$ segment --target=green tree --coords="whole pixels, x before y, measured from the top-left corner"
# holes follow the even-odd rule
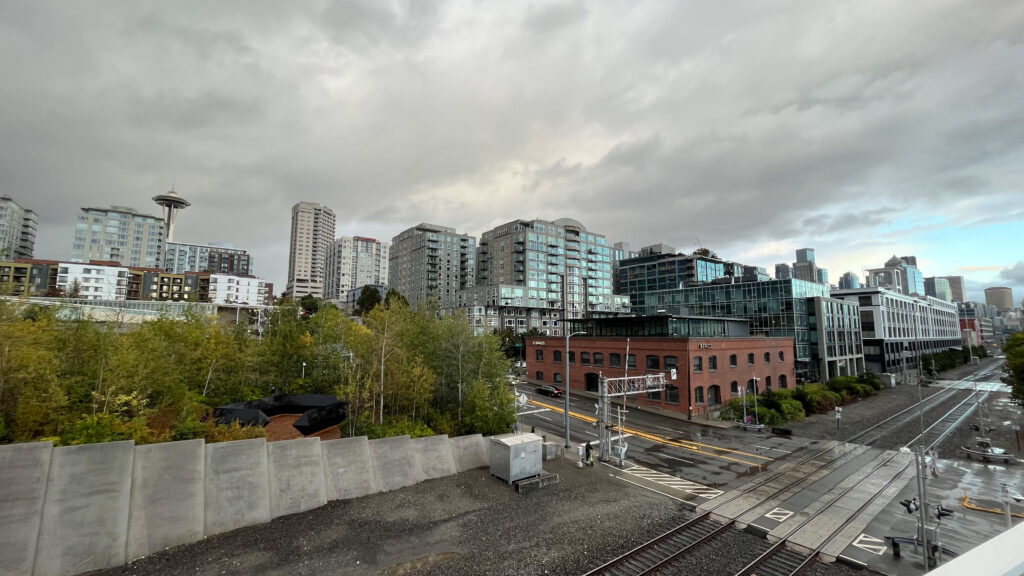
[[[300,299],[299,303],[304,314],[308,316],[311,316],[318,312],[320,307],[321,300],[311,295],[307,294]]]
[[[1011,386],[1011,401],[1018,406],[1024,406],[1024,334],[1018,333],[1010,336],[1004,345],[1003,350],[1006,357],[1006,362],[1004,366],[1005,375],[1003,381]]]
[[[410,306],[405,296],[393,288],[390,288],[387,292],[384,299],[384,305],[390,308],[393,305],[399,305],[407,307]]]
[[[368,314],[382,302],[379,290],[372,286],[367,285],[362,287],[361,291],[356,303],[356,307],[355,311],[357,315],[364,316]]]

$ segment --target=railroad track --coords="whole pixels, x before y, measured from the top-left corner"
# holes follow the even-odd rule
[[[587,573],[586,576],[610,575],[619,576],[633,576],[667,574],[692,551],[714,540],[735,522],[717,522],[709,511]],[[773,545],[766,542],[746,551],[754,559],[738,572],[736,576],[794,576],[815,558],[819,552],[835,538],[849,522],[845,522],[833,531],[832,535],[813,551],[805,554],[786,548],[786,539],[827,511],[830,506],[824,506],[790,530]],[[858,448],[852,441],[861,440],[861,444],[873,444],[893,430],[911,421],[915,409],[919,410],[926,404],[933,407],[960,390],[951,387],[948,393],[938,393],[850,437],[846,442],[832,445],[798,462],[794,467],[806,465],[823,456],[833,454],[814,469],[762,499],[767,501],[803,483],[815,472],[831,466]],[[988,393],[974,391],[907,444],[920,443],[928,450],[936,446],[969,415],[976,405],[975,399],[980,393],[982,400]],[[787,473],[790,468],[785,471],[776,471],[748,485],[720,502],[715,501],[717,508],[765,486]],[[894,461],[900,454],[894,453],[873,467],[840,493],[831,495],[830,505],[854,490],[861,480]],[[885,486],[878,490],[863,503],[850,518],[854,519],[900,477],[912,463],[907,463],[895,473]],[[966,381],[988,372],[987,368],[961,380]],[[835,446],[843,446],[840,454],[834,455]]]

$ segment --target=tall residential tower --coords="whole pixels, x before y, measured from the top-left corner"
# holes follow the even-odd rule
[[[0,261],[7,261],[17,258],[32,258],[34,249],[34,245],[38,224],[37,216],[34,211],[22,207],[12,197],[0,196]]]
[[[161,267],[164,249],[165,231],[165,222],[161,218],[139,212],[131,208],[119,206],[113,206],[109,208],[82,208],[77,220],[72,249],[72,262],[88,262],[92,260],[115,261],[126,266],[153,268]]]
[[[334,238],[335,230],[335,214],[331,209],[316,203],[300,202],[292,207],[292,216],[288,272],[286,295],[295,298],[311,295],[318,298],[323,295],[327,250]]]
[[[324,298],[336,300],[345,300],[349,291],[368,285],[380,286],[388,284],[389,252],[389,244],[371,238],[355,236],[344,236],[334,241],[329,245],[326,258],[325,287]]]
[[[476,237],[459,233],[453,228],[426,223],[422,223],[402,232],[393,238],[389,256],[389,285],[406,297],[411,306],[422,299],[435,298],[442,306],[453,302],[458,290],[473,286],[476,267]]]

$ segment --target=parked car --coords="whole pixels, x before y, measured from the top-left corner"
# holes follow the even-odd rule
[[[557,387],[549,385],[543,385],[536,388],[536,393],[543,395],[554,397],[560,397],[564,396],[564,391]]]

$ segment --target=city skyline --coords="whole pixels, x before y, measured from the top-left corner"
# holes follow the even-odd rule
[[[969,299],[984,302],[983,287],[1007,286],[1024,295],[1024,262],[1007,239],[1020,230],[1021,134],[1023,44],[1024,15],[1012,7],[965,2],[881,7],[794,2],[783,7],[602,4],[529,6],[437,4],[171,5],[113,2],[117,10],[39,3],[0,6],[9,46],[0,56],[10,79],[0,90],[0,103],[11,112],[0,135],[0,165],[8,194],[40,217],[35,257],[68,259],[79,207],[124,205],[157,217],[151,198],[174,188],[192,203],[176,223],[175,239],[243,245],[259,263],[259,275],[284,289],[291,206],[300,201],[322,203],[338,212],[337,233],[387,239],[418,222],[435,222],[475,236],[513,218],[554,220],[566,216],[636,247],[663,242],[689,253],[702,244],[728,259],[772,269],[808,246],[833,279],[883,265],[891,256],[916,255],[924,276],[966,276]]]

